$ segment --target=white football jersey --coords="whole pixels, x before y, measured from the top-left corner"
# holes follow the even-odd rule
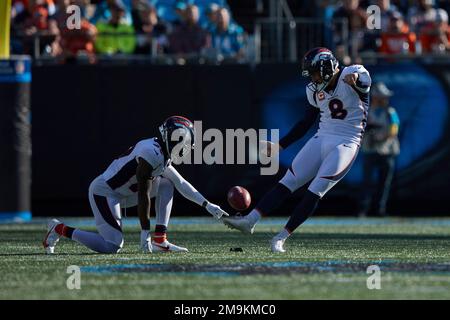
[[[137,184],[136,172],[138,164],[138,157],[142,158],[150,164],[153,168],[152,177],[156,177],[161,175],[169,164],[170,160],[166,159],[156,138],[152,138],[139,141],[135,146],[129,148],[128,151],[121,155],[111,163],[102,176],[108,186],[118,195],[126,197],[133,195],[138,191]]]
[[[318,135],[329,135],[348,138],[350,140],[360,145],[361,139],[366,125],[369,107],[369,93],[371,82],[370,73],[361,65],[353,65],[344,68],[338,78],[336,87],[330,94],[324,90],[320,92],[314,91],[308,85],[306,91],[308,100],[311,105],[320,109],[320,121]],[[343,81],[344,77],[351,73],[358,73],[359,77],[357,82],[357,86],[351,86]]]

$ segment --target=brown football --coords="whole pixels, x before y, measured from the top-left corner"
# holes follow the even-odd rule
[[[249,192],[244,188],[240,186],[233,186],[228,192],[227,198],[228,200],[229,205],[234,209],[238,211],[242,211],[248,209],[251,203],[251,197]]]

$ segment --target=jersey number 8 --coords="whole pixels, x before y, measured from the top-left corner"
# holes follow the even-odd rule
[[[328,107],[329,107],[330,112],[333,119],[337,119],[344,120],[347,115],[347,110],[345,110],[342,102],[338,99],[332,99],[329,103]]]

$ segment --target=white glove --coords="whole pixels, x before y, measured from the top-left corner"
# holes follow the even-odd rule
[[[151,235],[149,230],[141,230],[140,241],[140,249],[145,253],[152,253]]]
[[[260,156],[261,155],[267,157],[272,157],[277,155],[282,148],[280,147],[278,143],[274,143],[270,141],[262,140],[260,140],[259,145]]]
[[[214,204],[208,202],[206,206],[206,210],[217,219],[220,219],[223,215],[228,216],[230,215],[219,207],[221,206],[218,206]]]

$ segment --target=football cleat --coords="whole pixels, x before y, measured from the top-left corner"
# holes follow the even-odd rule
[[[272,252],[277,253],[282,253],[286,251],[283,247],[285,242],[285,239],[282,239],[275,237],[271,240],[271,248]]]
[[[141,251],[144,253],[152,253],[152,246],[150,241],[144,243],[142,243],[140,247]]]
[[[47,233],[43,241],[43,245],[45,249],[47,254],[52,254],[54,253],[54,249],[61,236],[57,233],[56,233],[55,229],[57,225],[62,224],[59,220],[55,219],[53,219],[48,222],[47,229]]]
[[[224,224],[230,228],[232,229],[236,229],[244,233],[249,234],[253,234],[256,224],[256,222],[252,222],[248,217],[249,216],[236,216],[234,217],[227,217],[222,219]]]
[[[154,253],[163,252],[161,253],[170,252],[188,252],[188,249],[183,247],[178,246],[171,243],[167,240],[164,241],[160,243],[153,241],[152,242],[152,249]]]

